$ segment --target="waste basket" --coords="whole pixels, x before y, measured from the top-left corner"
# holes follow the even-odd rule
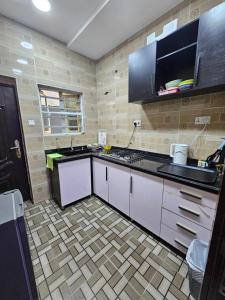
[[[207,242],[200,240],[196,239],[191,242],[187,252],[186,259],[188,266],[189,286],[191,295],[197,300],[199,299],[199,297],[203,280],[208,253],[208,243],[205,243]]]

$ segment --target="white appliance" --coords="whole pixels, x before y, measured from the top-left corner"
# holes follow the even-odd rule
[[[173,163],[182,165],[186,165],[187,162],[188,146],[187,144],[171,144],[170,151],[170,157],[174,158],[173,159]]]
[[[107,145],[106,144],[107,134],[105,130],[99,130],[98,135],[98,145],[103,146]]]

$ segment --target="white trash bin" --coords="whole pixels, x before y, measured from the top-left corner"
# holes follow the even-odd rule
[[[189,281],[189,285],[191,296],[192,296],[197,300],[199,299],[199,297],[203,280],[208,254],[208,250],[209,246],[207,242],[200,240],[196,239],[191,242],[187,252],[186,259],[188,266]]]

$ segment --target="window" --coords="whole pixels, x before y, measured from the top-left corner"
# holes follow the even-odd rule
[[[74,92],[67,91],[54,88],[50,88],[45,86],[39,86],[40,101],[44,133],[45,135],[74,134],[82,133],[84,131],[83,124],[82,99],[82,95],[78,93]]]

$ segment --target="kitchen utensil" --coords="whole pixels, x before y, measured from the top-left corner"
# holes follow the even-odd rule
[[[179,86],[180,82],[182,82],[182,79],[177,79],[166,83],[165,85],[166,89],[171,88],[175,88]]]
[[[110,145],[106,145],[103,147],[106,152],[107,150],[107,152],[111,150],[111,146]]]
[[[170,151],[170,157],[174,158],[173,159],[173,163],[182,165],[186,165],[187,161],[188,145],[186,144],[171,144]]]

